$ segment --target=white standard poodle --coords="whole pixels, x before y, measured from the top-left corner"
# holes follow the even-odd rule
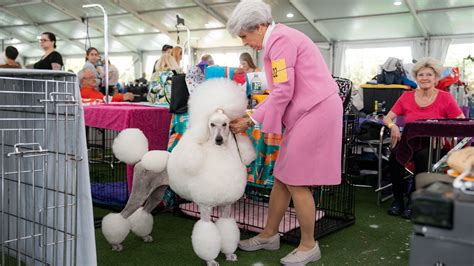
[[[231,205],[243,196],[247,178],[246,166],[256,159],[256,152],[248,135],[232,134],[229,129],[229,123],[234,119],[245,115],[247,100],[245,93],[236,83],[227,79],[213,79],[200,84],[190,98],[189,103],[189,127],[169,156],[167,168],[170,187],[182,197],[195,202],[199,207],[201,218],[194,226],[192,234],[192,243],[195,253],[209,265],[219,265],[215,260],[221,250],[225,254],[227,260],[236,261],[238,257],[234,254],[241,236],[235,219],[231,218]],[[221,207],[223,215],[214,224],[211,219],[212,207]]]

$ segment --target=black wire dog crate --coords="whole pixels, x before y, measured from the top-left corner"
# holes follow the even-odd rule
[[[342,180],[340,185],[332,186],[316,186],[312,188],[312,191],[316,206],[315,238],[318,239],[326,235],[351,225],[355,223],[355,191],[349,171],[354,156],[352,153],[355,142],[354,135],[358,118],[354,115],[344,115],[342,163]],[[233,205],[232,214],[241,229],[248,231],[257,233],[262,231],[265,225],[268,214],[268,206],[271,188],[248,184],[244,196],[237,202]],[[279,232],[284,240],[293,243],[298,243],[300,239],[300,233],[298,221],[296,217],[296,212],[291,202],[289,208],[287,209],[279,227]],[[195,203],[182,201],[176,206],[175,210],[177,213],[197,218],[199,217],[199,212],[198,207]],[[214,208],[212,216],[214,220],[221,216],[220,210]]]
[[[100,128],[86,126],[87,145],[89,160],[89,168],[92,197],[94,205],[120,211],[127,203],[129,196],[127,173],[127,165],[119,160],[113,155],[112,148],[113,141],[120,131]]]

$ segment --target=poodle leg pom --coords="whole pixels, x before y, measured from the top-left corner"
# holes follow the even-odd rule
[[[218,230],[215,224],[211,222],[207,222],[202,220],[198,220],[195,225],[194,225],[191,238],[192,238],[192,243],[193,249],[197,256],[204,260],[210,265],[218,265],[216,264],[209,264],[211,262],[215,262],[214,259],[218,256],[220,249],[220,245],[221,241]]]
[[[130,230],[130,225],[127,219],[123,218],[121,214],[117,213],[110,213],[103,218],[102,223],[102,232],[107,241],[113,246],[112,250],[117,251],[123,250],[121,244],[127,236]]]
[[[213,260],[209,261],[206,261],[206,265],[209,266],[219,266],[219,263],[217,261]]]
[[[118,252],[122,251],[123,247],[121,244],[115,244],[117,245],[112,245],[112,251],[116,251]]]
[[[142,238],[144,242],[152,242],[153,241],[153,237],[150,235],[146,235],[148,236],[142,237]]]
[[[229,261],[237,261],[238,259],[237,260],[237,255],[234,253],[230,254],[226,254],[225,257],[226,255],[226,260]]]
[[[231,218],[221,218],[216,221],[216,225],[219,231],[221,239],[221,250],[226,256],[226,260],[231,261],[237,261],[237,255],[234,253],[237,248],[240,237],[240,232],[238,227],[235,221],[235,219]]]
[[[143,207],[139,207],[128,219],[130,223],[131,229],[133,233],[140,237],[145,241],[143,242],[152,242],[153,240],[152,236],[150,235],[152,231],[153,227],[153,216],[149,213],[143,210]]]

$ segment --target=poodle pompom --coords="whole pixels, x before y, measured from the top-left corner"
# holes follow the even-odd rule
[[[118,213],[110,213],[103,218],[102,223],[102,232],[107,241],[111,244],[114,245],[122,243],[127,236],[130,230],[130,226],[129,222]]]
[[[150,213],[143,211],[143,207],[139,207],[128,219],[131,227],[131,231],[135,234],[140,237],[144,237],[148,235],[152,232],[153,226],[153,217]]]
[[[135,164],[140,161],[144,154],[148,152],[148,140],[140,129],[132,128],[122,130],[114,140],[112,148],[114,154],[119,160],[124,162],[128,164]]]
[[[193,129],[194,126],[199,125],[206,125],[198,130],[204,135],[207,131],[207,123],[210,115],[218,109],[222,109],[227,116],[232,120],[245,115],[247,104],[246,92],[243,91],[240,86],[231,80],[223,78],[216,79],[210,79],[198,85],[189,100],[189,112],[190,116],[189,125],[189,129]]]
[[[145,154],[142,158],[141,161],[142,165],[146,170],[151,171],[157,173],[159,173],[166,169],[167,161],[168,163],[169,152],[165,151],[156,150],[154,151],[150,151]]]
[[[220,218],[215,223],[220,233],[221,239],[221,251],[225,254],[231,254],[235,252],[237,248],[240,237],[240,232],[238,226],[233,218]]]
[[[192,238],[192,245],[195,252],[200,258],[207,261],[214,260],[218,256],[220,249],[221,241],[220,237],[219,232],[215,224],[211,222],[207,222],[200,220],[194,225],[191,238]]]

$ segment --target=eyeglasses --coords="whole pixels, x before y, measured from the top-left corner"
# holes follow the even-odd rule
[[[97,78],[95,77],[85,77],[83,79],[90,80],[94,80]]]
[[[39,42],[46,42],[51,40],[45,39],[39,39]]]

